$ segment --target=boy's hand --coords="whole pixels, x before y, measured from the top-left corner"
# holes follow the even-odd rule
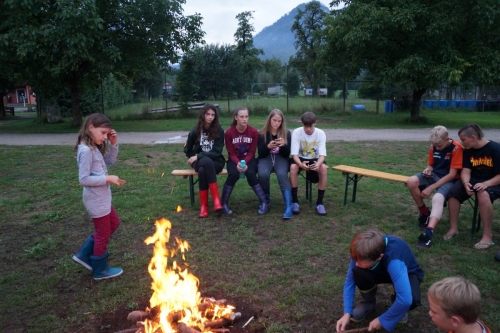
[[[433,172],[433,168],[428,166],[427,168],[423,170],[422,175],[423,173],[424,177],[433,177],[432,172]]]
[[[309,165],[309,170],[314,171],[318,171],[320,166],[320,165],[316,163],[318,162],[313,162],[313,163]]]
[[[310,169],[309,162],[307,161],[303,161],[302,163],[301,161],[300,167],[301,169],[306,170],[306,171]]]
[[[349,313],[345,313],[337,322],[336,328],[336,332],[341,332],[345,330],[350,321],[350,317],[351,317]]]
[[[374,319],[374,320],[370,322],[368,329],[369,332],[382,329],[382,325],[381,325],[378,317]]]

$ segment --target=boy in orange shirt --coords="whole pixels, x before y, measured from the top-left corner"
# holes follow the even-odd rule
[[[410,177],[407,182],[407,186],[420,212],[419,220],[419,228],[424,230],[422,234],[418,237],[417,247],[422,248],[429,248],[434,230],[442,216],[444,206],[448,193],[453,185],[460,177],[460,172],[462,168],[463,156],[463,148],[460,143],[449,138],[447,129],[443,126],[437,126],[432,129],[429,139],[431,143],[428,153],[428,166],[420,173]],[[437,190],[432,199],[432,212],[427,208],[424,202],[424,198],[429,198],[434,190]],[[448,234],[444,236],[445,240],[451,239],[455,234]]]

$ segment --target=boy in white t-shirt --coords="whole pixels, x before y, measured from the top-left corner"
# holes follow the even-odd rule
[[[299,214],[300,210],[297,196],[298,184],[298,175],[301,170],[305,170],[309,180],[314,183],[318,183],[318,198],[316,204],[316,210],[319,215],[326,215],[326,210],[323,204],[323,199],[326,187],[328,166],[325,164],[326,150],[326,136],[323,130],[315,128],[316,122],[316,115],[312,112],[305,112],[301,117],[302,127],[295,129],[292,134],[291,152],[292,160],[290,167],[290,179],[292,190],[293,214]]]

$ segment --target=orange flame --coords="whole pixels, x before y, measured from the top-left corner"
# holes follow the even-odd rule
[[[182,212],[183,210],[183,209],[179,204],[175,210],[175,212]]]
[[[163,333],[172,333],[177,331],[172,326],[168,319],[169,315],[178,311],[182,311],[180,322],[192,327],[199,327],[203,331],[203,323],[209,320],[197,309],[202,300],[198,289],[199,281],[197,277],[188,272],[187,265],[184,254],[189,248],[188,242],[175,238],[175,246],[166,247],[170,237],[171,222],[164,218],[155,221],[156,231],[154,235],[149,237],[145,240],[145,244],[154,244],[154,254],[148,266],[148,270],[153,280],[152,285],[153,294],[150,300],[150,308],[160,308],[159,320],[146,320],[144,328],[146,333],[151,333],[156,332],[159,327]],[[225,308],[217,308],[215,316],[219,318],[232,312],[232,307]],[[178,265],[174,257],[182,260],[184,265]]]

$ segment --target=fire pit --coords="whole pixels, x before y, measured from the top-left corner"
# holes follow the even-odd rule
[[[136,327],[116,333],[170,333],[231,332],[227,327],[240,318],[241,314],[234,311],[234,307],[226,304],[226,300],[218,300],[206,297],[202,297],[198,289],[199,279],[188,271],[184,254],[189,248],[188,242],[175,238],[175,246],[169,246],[171,224],[169,220],[163,218],[155,221],[156,233],[145,240],[146,245],[154,244],[154,252],[148,267],[148,271],[152,278],[152,286],[153,294],[150,300],[150,307],[144,311],[137,310],[130,313],[126,319],[133,323]],[[180,264],[176,260],[183,260]]]

